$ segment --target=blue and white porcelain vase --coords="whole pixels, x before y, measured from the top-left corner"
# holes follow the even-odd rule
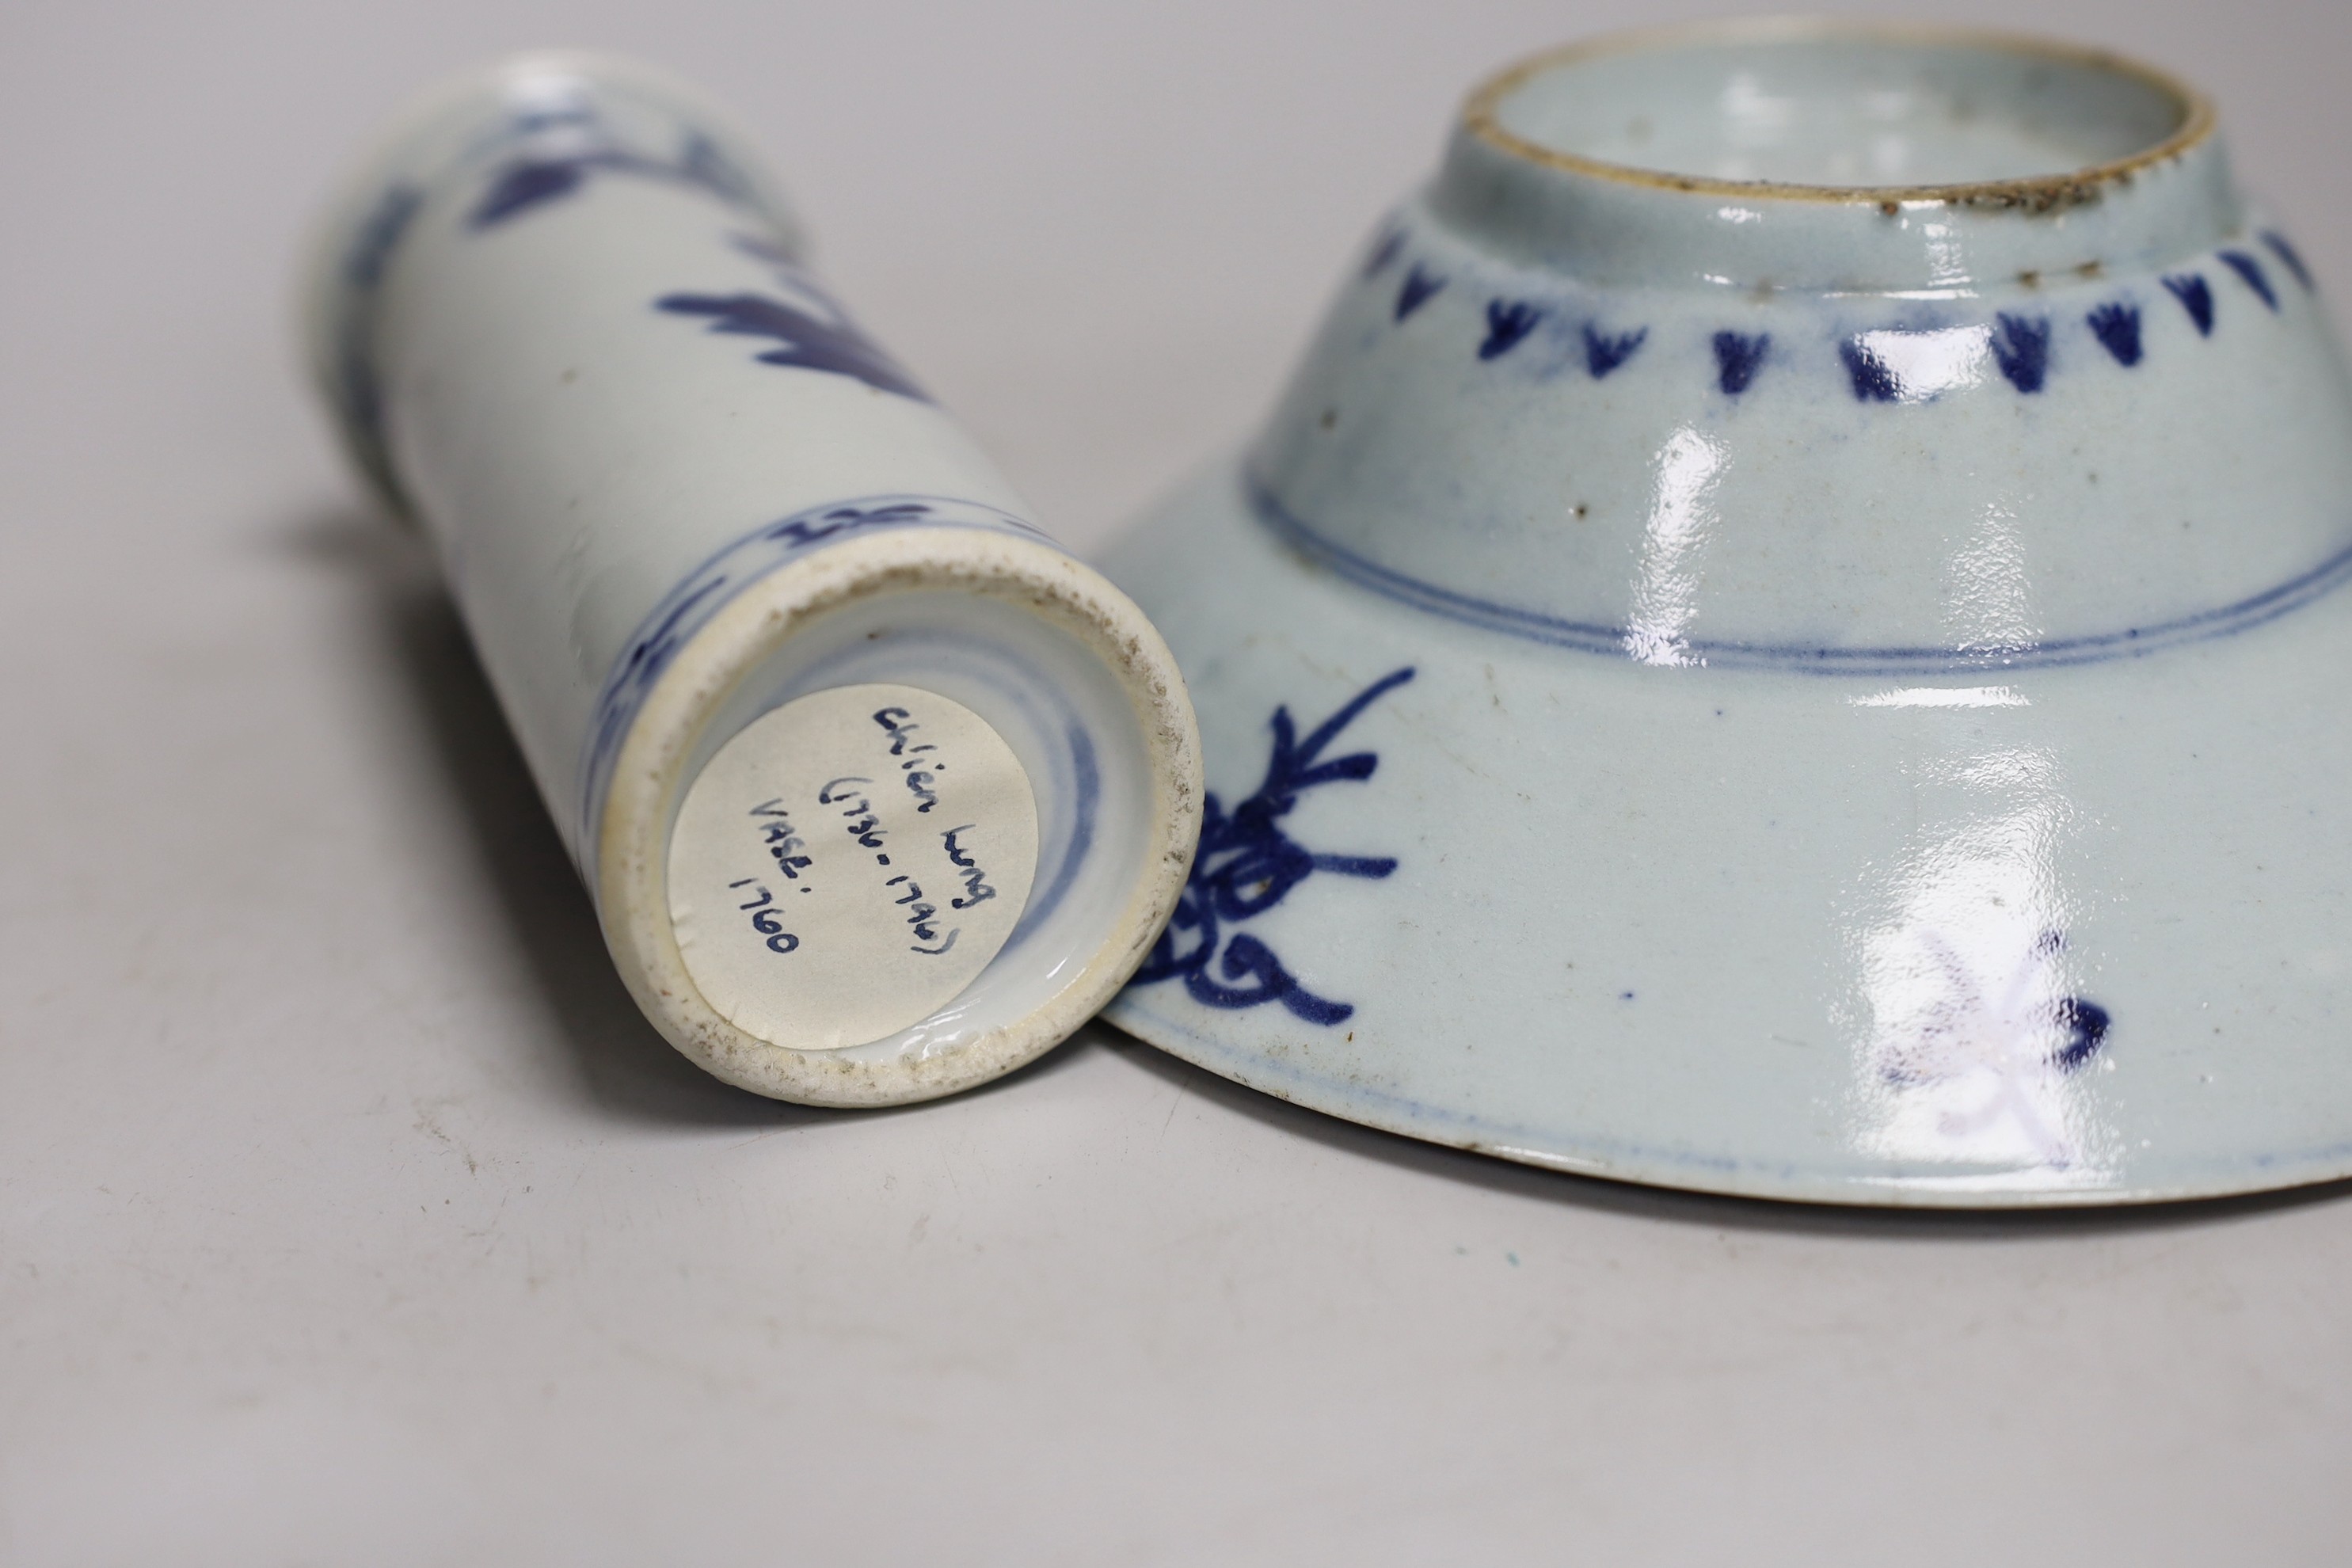
[[[462,82],[415,110],[367,164],[318,244],[310,324],[320,379],[359,468],[430,536],[496,692],[594,898],[620,974],[662,1034],[709,1070],[761,1093],[805,1102],[864,1106],[930,1098],[994,1077],[1045,1051],[1092,1016],[1145,955],[1181,887],[1199,819],[1197,743],[1181,679],[1156,632],[1115,588],[1052,543],[969,438],[806,271],[798,228],[740,140],[685,89],[622,61],[534,56]]]
[[[2352,394],[2342,350],[2292,241],[2240,191],[2205,100],[2150,68],[2050,43],[1860,25],[1771,22],[1638,35],[1538,58],[1471,98],[1436,177],[1377,228],[1265,432],[1138,529],[1108,565],[1175,647],[1199,708],[1210,792],[1201,853],[1172,927],[1111,1015],[1127,1030],[1244,1083],[1377,1127],[1562,1169],[1718,1192],[1867,1204],[1990,1205],[2151,1200],[2273,1187],[2352,1173],[2352,726],[2339,691],[2352,650]]]

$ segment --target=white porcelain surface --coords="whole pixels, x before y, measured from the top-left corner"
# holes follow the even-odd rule
[[[320,242],[311,326],[320,374],[360,467],[425,527],[543,795],[597,900],[608,943],[636,1001],[674,1044],[712,1072],[761,1093],[815,1103],[888,1104],[954,1091],[1031,1060],[1091,1016],[1148,949],[1181,883],[1197,821],[1197,764],[1181,679],[1152,628],[1114,588],[1051,542],[965,434],[800,264],[798,232],[737,138],[678,86],[625,63],[559,56],[517,59],[435,97],[386,142]],[[704,999],[672,930],[667,865],[680,800],[706,761],[761,715],[814,691],[878,682],[935,691],[975,713],[1017,753],[1036,798],[1037,889],[996,959],[942,1006],[902,1028],[822,1051],[787,1043],[841,1037],[832,1018],[772,1038],[745,1031]]]
[[[2201,101],[2133,67],[2001,40],[1767,25],[1621,40],[1523,67],[1475,98],[1437,180],[1381,226],[1262,437],[1136,531],[1110,567],[1171,639],[1200,705],[1213,800],[1191,891],[1159,953],[1112,1011],[1123,1027],[1243,1081],[1372,1124],[1545,1164],[1676,1185],[1853,1203],[1991,1205],[2137,1200],[2272,1187],[2352,1172],[2352,737],[2336,700],[2352,632],[2352,387],[2335,333],[2290,241],[2242,203]]]
[[[425,69],[549,34],[549,12],[512,0],[349,7],[143,4],[19,10],[0,123],[18,148],[0,389],[0,644],[16,683],[0,781],[0,1559],[15,1564],[893,1568],[927,1562],[1199,1568],[1585,1563],[1624,1568],[2252,1563],[2333,1568],[2352,1525],[2341,1458],[2352,1435],[2352,1203],[2342,1191],[2120,1214],[1937,1216],[1762,1205],[1580,1180],[1402,1139],[1289,1106],[1100,1027],[983,1090],[882,1116],[808,1110],[734,1091],[675,1054],[635,1013],[432,566],[409,536],[359,513],[292,376],[283,286],[289,242],[336,158]],[[1557,36],[1564,13],[1527,0],[1328,0],[803,9],[735,0],[598,1],[565,27],[688,68],[742,109],[819,229],[819,260],[1074,548],[1261,413],[1325,283],[1478,71]],[[2133,6],[2133,47],[2222,89],[2243,163],[2276,192],[2339,310],[2351,278],[2345,52],[2299,0]],[[2120,37],[2105,0],[2053,0],[2041,26]]]

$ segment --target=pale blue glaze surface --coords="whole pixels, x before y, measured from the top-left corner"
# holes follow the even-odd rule
[[[1126,541],[1109,565],[1166,633],[1191,680],[1228,846],[1202,856],[1185,912],[1112,1016],[1181,1056],[1325,1110],[1519,1159],[1647,1181],[1834,1202],[1981,1205],[2135,1200],[2272,1186],[2352,1171],[2352,735],[2336,696],[2352,628],[2352,379],[2305,264],[2278,226],[2248,215],[2196,104],[2137,69],[1979,43],[1748,28],[1563,58],[1476,99],[1438,178],[1375,231],[1263,436]],[[2026,184],[1944,191],[1850,189],[1855,175]]]

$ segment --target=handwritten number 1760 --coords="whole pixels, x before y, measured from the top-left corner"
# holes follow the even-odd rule
[[[799,946],[799,939],[793,933],[784,931],[775,910],[771,907],[774,901],[772,893],[751,879],[741,879],[729,884],[731,889],[753,888],[759,896],[755,900],[739,905],[739,909],[751,913],[751,928],[763,937],[769,949],[779,953],[789,953]]]

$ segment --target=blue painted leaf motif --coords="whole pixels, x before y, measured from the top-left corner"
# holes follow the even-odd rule
[[[2098,1051],[2111,1025],[2111,1016],[2105,1008],[2080,995],[2063,995],[2054,1005],[2054,1020],[2064,1034],[2063,1041],[2050,1054],[2051,1064],[2070,1074],[2085,1065]],[[2067,945],[2063,932],[2044,931],[2033,946],[2033,955],[2045,962],[2054,959]]]
[[[519,162],[505,168],[495,178],[468,218],[468,227],[478,231],[492,227],[532,208],[571,195],[578,190],[598,158],[572,158],[557,160]]]
[[[1839,343],[1839,353],[1848,372],[1855,398],[1859,401],[1898,402],[1902,395],[1901,381],[1892,367],[1859,337],[1849,337]]]
[[[1726,395],[1738,396],[1748,389],[1763,363],[1770,343],[1769,334],[1747,334],[1725,330],[1713,335],[1712,346],[1718,371],[1718,386]]]
[[[1936,959],[1942,984],[1928,994],[1935,1001],[1897,1037],[1885,1043],[1880,1067],[1887,1081],[1911,1088],[1990,1069],[2002,1077],[2047,1067],[2070,1075],[2085,1067],[2100,1051],[2113,1022],[2107,1008],[2080,994],[2059,994],[2035,1005],[2028,1000],[2067,945],[2063,932],[2045,930],[2030,942],[2011,968],[1969,961],[1931,931],[1920,933],[1923,947]],[[2043,1047],[2032,1053],[2018,1047],[2030,1042]]]
[[[1400,226],[1391,226],[1385,231],[1375,244],[1367,258],[1362,270],[1363,279],[1369,279],[1378,276],[1391,265],[1402,249],[1406,239],[1405,231]]]
[[[2108,1010],[2083,997],[2069,996],[2062,998],[2056,1005],[2057,1020],[2067,1037],[2053,1055],[2053,1064],[2070,1073],[2087,1064],[2099,1049],[2112,1023]]]
[[[924,402],[929,399],[897,363],[845,321],[827,321],[779,300],[751,292],[718,296],[680,293],[663,297],[655,302],[657,309],[673,313],[710,318],[712,332],[775,340],[781,346],[754,356],[761,363],[815,370],[851,377],[880,390]]]
[[[2099,306],[2089,312],[2086,321],[2094,334],[2116,362],[2126,367],[2137,366],[2143,358],[2140,314],[2137,306],[2127,301],[2114,301]]]
[[[675,163],[609,147],[582,153],[521,155],[499,169],[467,219],[467,227],[477,231],[494,227],[518,216],[578,194],[593,173],[617,173],[698,186],[737,206],[757,204],[751,183],[705,135],[691,133]],[[527,121],[515,129],[527,132],[536,128]]]
[[[1286,707],[1278,707],[1270,721],[1275,741],[1266,773],[1256,791],[1227,813],[1213,793],[1205,798],[1203,823],[1193,868],[1172,919],[1131,983],[1139,985],[1181,977],[1189,995],[1203,1005],[1231,1011],[1276,1002],[1306,1022],[1329,1027],[1354,1015],[1353,1005],[1328,1000],[1306,990],[1264,942],[1252,934],[1225,930],[1278,906],[1299,883],[1317,871],[1366,879],[1385,879],[1398,867],[1393,858],[1316,854],[1289,838],[1279,825],[1307,789],[1331,782],[1368,780],[1378,767],[1377,752],[1361,752],[1322,762],[1323,752],[1379,697],[1413,679],[1415,670],[1406,666],[1374,682],[1299,741]]]
[[[2276,293],[2258,260],[2251,255],[2242,251],[2226,250],[2219,253],[2220,259],[2235,272],[2262,300],[2269,310],[2275,313],[2280,308]]]
[[[1541,320],[1545,310],[1541,306],[1527,301],[1508,301],[1495,300],[1486,305],[1487,335],[1478,350],[1478,359],[1491,361],[1503,355],[1519,344]]]
[[[2291,271],[2305,292],[2315,291],[2315,283],[2313,276],[2296,247],[2282,234],[2274,230],[2267,230],[2261,235],[2263,242]]]
[[[2213,330],[2215,319],[2215,303],[2209,284],[2200,273],[2166,275],[2162,281],[2188,312],[2200,336],[2210,337]]]
[[[1604,334],[1589,322],[1582,330],[1589,374],[1596,380],[1604,378],[1627,362],[1645,342],[1648,330],[1644,327],[1624,334]]]
[[[2003,312],[1998,315],[1990,342],[1991,350],[2003,374],[2021,394],[2036,394],[2042,389],[2046,377],[2052,326],[2047,317],[2027,318]]]
[[[1401,322],[1414,313],[1432,298],[1445,288],[1449,280],[1445,276],[1429,274],[1417,263],[1411,267],[1399,292],[1394,308],[1394,320]]]

